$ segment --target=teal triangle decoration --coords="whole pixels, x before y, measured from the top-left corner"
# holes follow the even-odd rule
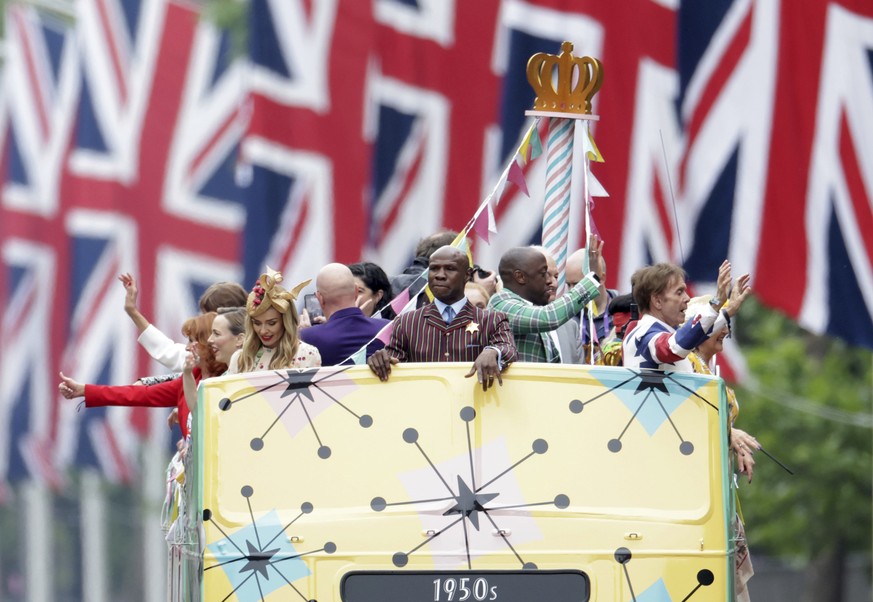
[[[674,412],[691,397],[697,396],[697,391],[708,382],[697,375],[649,370],[617,370],[613,368],[603,368],[591,367],[589,374],[616,395],[644,428],[651,437]]]
[[[661,578],[636,597],[637,602],[673,602],[673,601],[667,590],[663,579]]]

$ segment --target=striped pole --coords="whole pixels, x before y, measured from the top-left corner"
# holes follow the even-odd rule
[[[568,243],[571,177],[572,173],[574,119],[550,117],[549,128],[546,173],[546,184],[542,230],[542,244],[554,258],[558,269],[558,281],[557,290],[558,294],[562,293],[565,282],[565,269],[568,252]]]

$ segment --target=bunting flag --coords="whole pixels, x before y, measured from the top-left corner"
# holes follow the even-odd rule
[[[507,179],[518,187],[523,194],[528,197],[530,196],[523,170],[517,161],[513,159],[509,167]]]
[[[525,136],[519,148],[517,159],[520,165],[526,165],[531,159],[531,139],[534,138],[533,133],[533,128],[531,128]]]
[[[390,306],[396,315],[399,315],[405,311],[410,301],[410,289],[408,287],[402,291],[390,302]]]
[[[388,345],[390,341],[392,330],[393,332],[393,321],[384,326],[377,334],[375,338],[381,341],[386,345]]]
[[[354,353],[351,357],[352,363],[356,365],[361,365],[366,363],[367,359],[367,348],[368,347],[364,346]]]
[[[588,174],[588,195],[591,197],[609,197],[609,194],[592,172],[589,169]]]
[[[596,144],[590,129],[589,127],[587,134],[583,139],[583,151],[587,153],[588,158],[592,161],[603,163],[604,160]]]
[[[472,228],[476,233],[486,244],[490,244],[490,236],[497,233],[494,217],[493,209],[490,203],[490,199],[487,199],[483,206],[475,217]]]
[[[542,154],[543,150],[542,141],[540,136],[539,129],[537,129],[537,133],[530,138],[530,160],[535,160]],[[545,119],[541,121],[545,123]]]

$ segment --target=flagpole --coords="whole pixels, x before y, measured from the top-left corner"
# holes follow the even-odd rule
[[[590,246],[592,229],[591,226],[591,201],[589,177],[590,163],[590,159],[587,152],[583,152],[583,172],[582,176],[583,184],[584,214],[584,239],[586,251],[584,262],[587,266],[588,271],[594,270],[594,266],[590,266]],[[596,299],[588,302],[589,309],[588,315],[589,351],[589,364],[594,365],[594,341],[597,336],[594,325],[594,314],[597,310]],[[590,136],[589,127],[589,123],[587,122],[581,122],[583,126],[583,135],[586,139]]]
[[[55,598],[53,588],[53,549],[52,534],[53,522],[52,497],[45,483],[33,478],[24,483],[22,489],[25,506],[24,521],[27,539],[25,560],[26,582],[26,601],[31,602],[51,602]]]
[[[81,472],[80,495],[81,510],[80,512],[82,567],[82,591],[84,600],[96,602],[105,602],[108,598],[107,561],[106,502],[100,477],[96,470],[89,468]]]
[[[144,584],[142,601],[147,602],[166,601],[168,560],[167,545],[161,525],[161,510],[164,492],[168,432],[162,420],[152,420],[150,426],[150,435],[144,446],[143,453],[143,475],[140,493],[142,501],[142,511],[136,518],[139,522],[143,540],[143,572]]]

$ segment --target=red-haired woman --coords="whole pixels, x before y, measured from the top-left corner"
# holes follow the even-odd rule
[[[68,399],[85,396],[85,407],[124,406],[165,407],[174,407],[178,408],[180,426],[183,438],[187,439],[189,432],[189,407],[185,400],[183,380],[179,378],[151,386],[110,386],[86,384],[80,383],[60,373],[61,381],[58,387],[61,394]],[[182,332],[189,340],[188,351],[198,362],[198,366],[193,369],[193,376],[197,383],[203,378],[221,375],[226,369],[226,365],[217,361],[214,352],[207,342],[212,332],[212,323],[217,314],[212,312],[188,319],[183,325]]]

